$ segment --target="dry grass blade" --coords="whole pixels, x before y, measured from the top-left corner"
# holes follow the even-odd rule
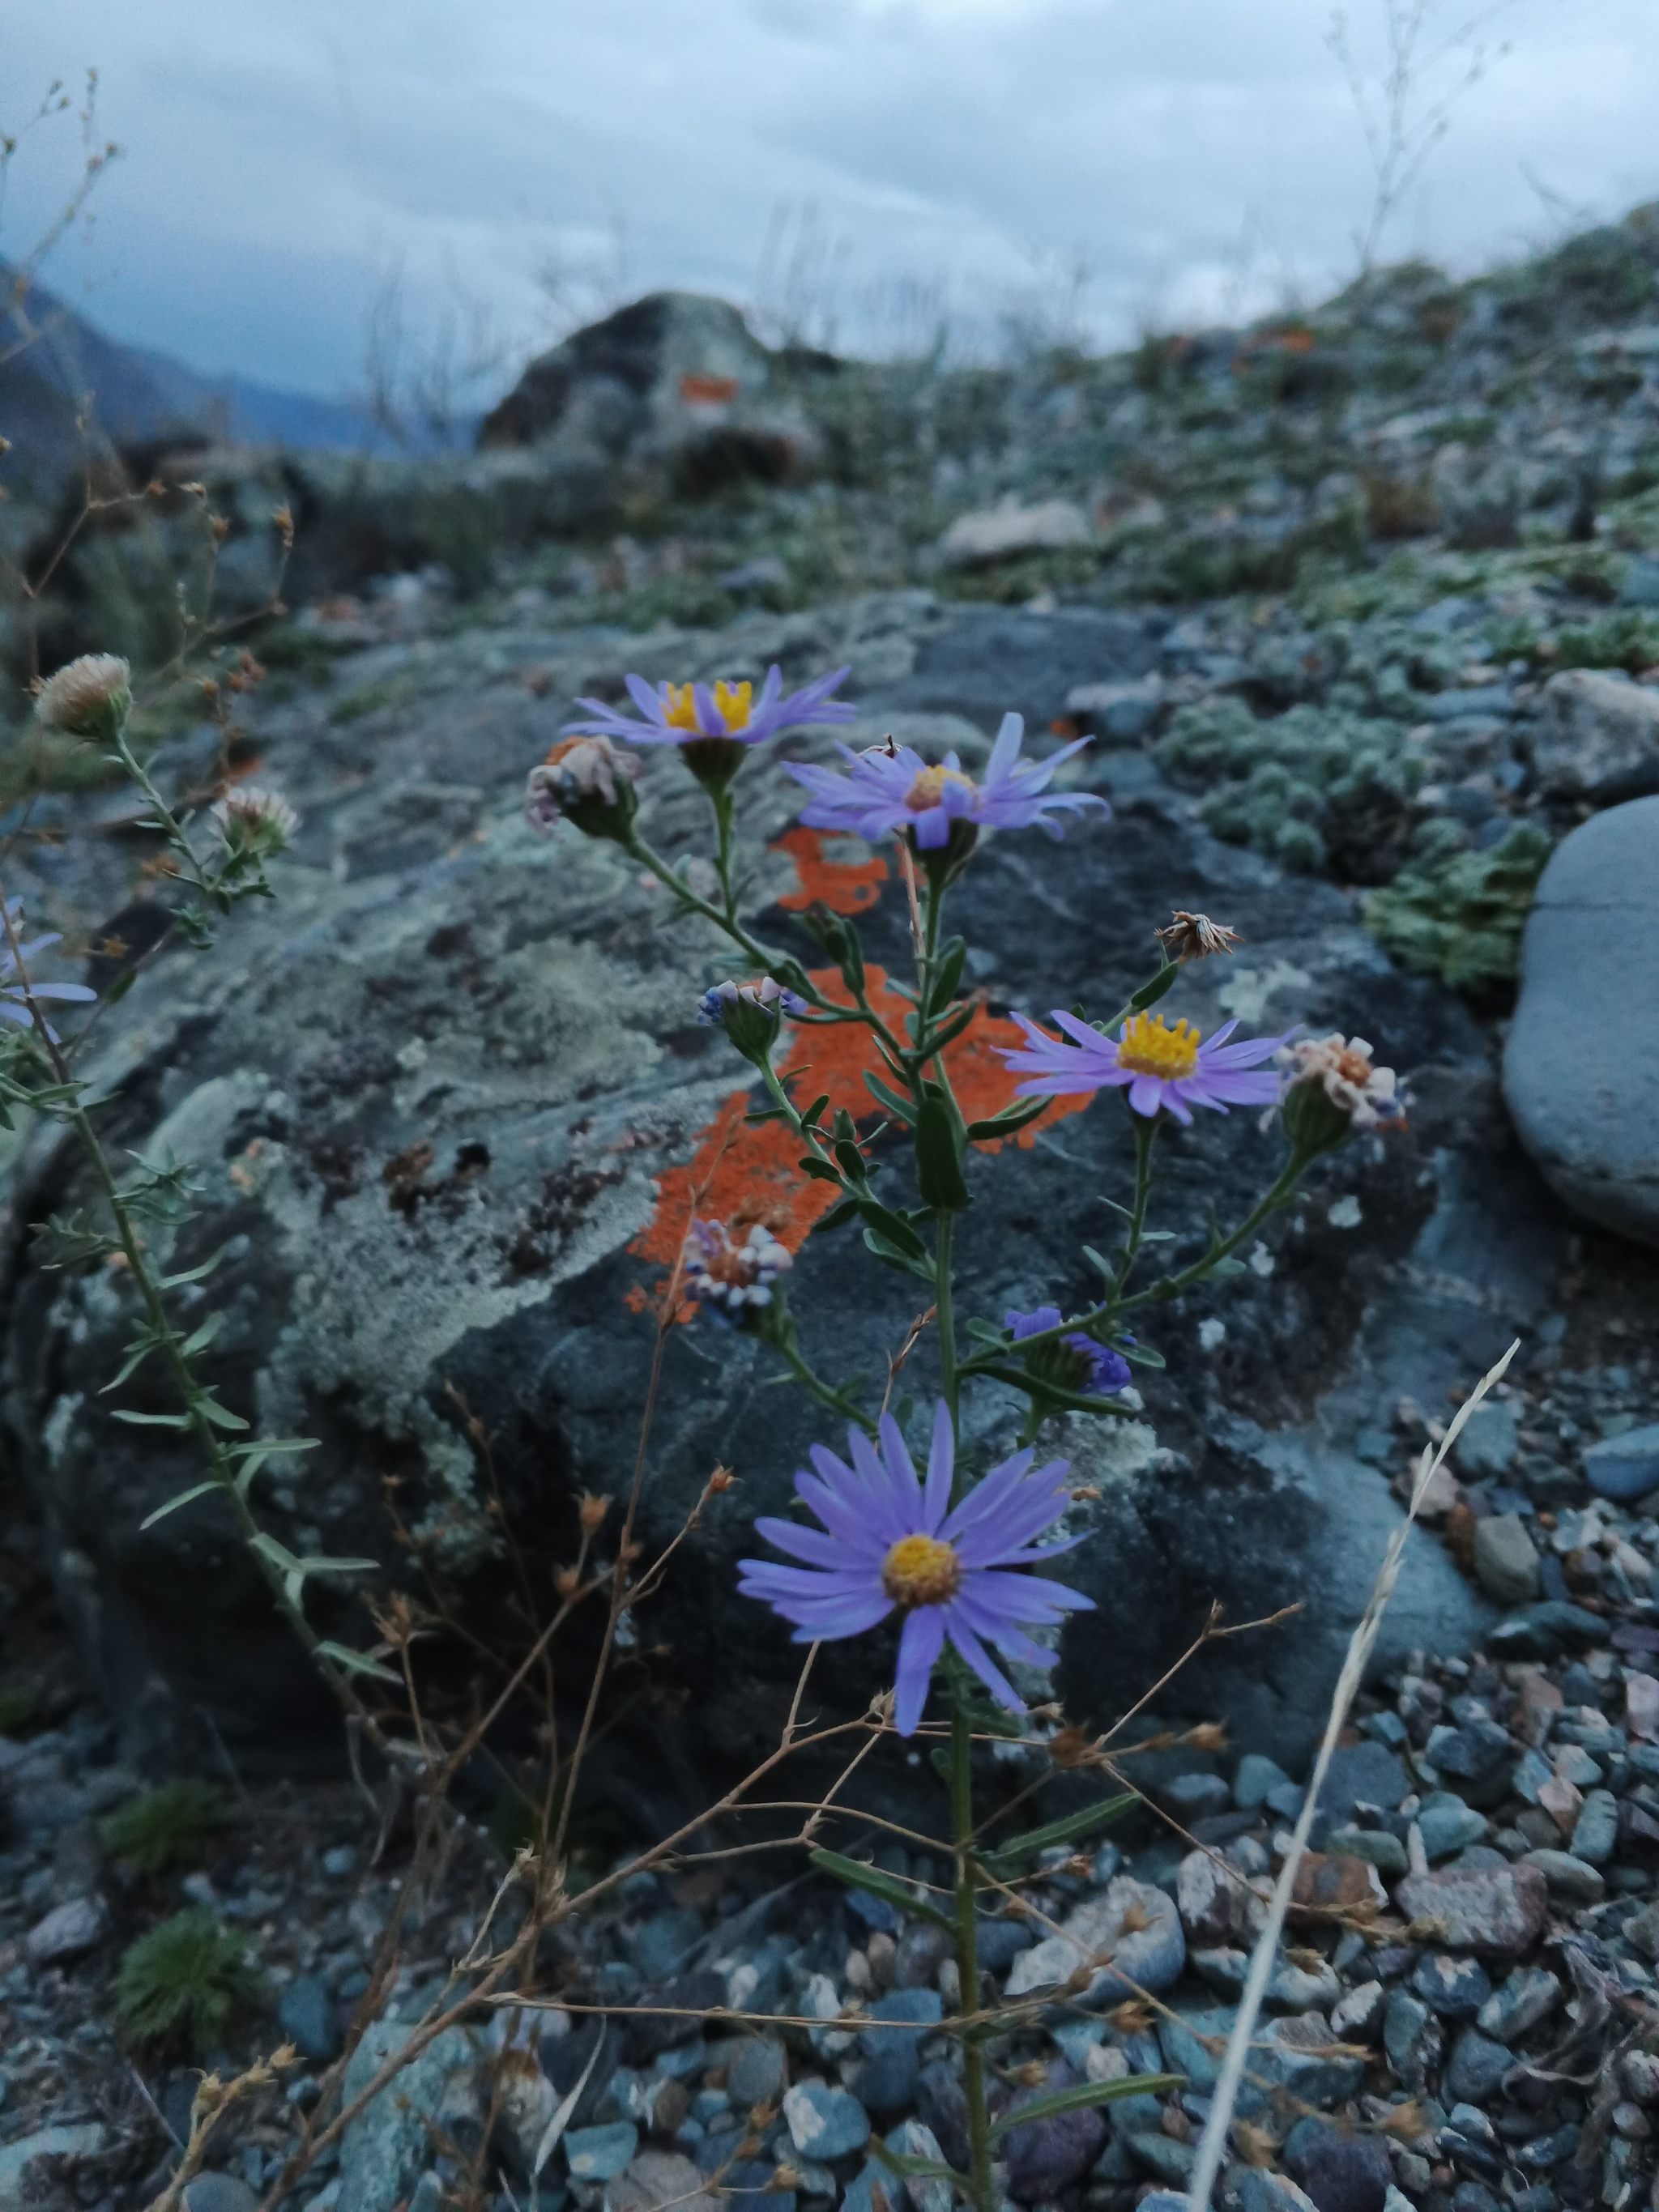
[[[607,2039],[602,2026],[592,2053],[575,2084],[554,2112],[538,2147],[532,2171],[532,2180],[538,2179],[565,2130],[581,2098]]]
[[[1194,2212],[1207,2205],[1224,2155],[1236,2098],[1315,1814],[1334,1749],[1364,1674],[1398,1578],[1405,1546],[1431,1476],[1444,1460],[1476,1406],[1504,1376],[1519,1346],[1517,1339],[1465,1401],[1437,1448],[1425,1447],[1407,1511],[1390,1540],[1364,1613],[1352,1634],[1332,1698],[1327,1725],[1302,1808],[1274,1889],[1268,1916],[1256,1944],[1188,2194]]]

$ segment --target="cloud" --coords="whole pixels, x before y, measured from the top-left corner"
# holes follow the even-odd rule
[[[596,301],[625,269],[635,288],[682,283],[749,299],[779,206],[793,210],[793,240],[817,240],[816,312],[846,343],[893,335],[893,300],[924,296],[988,324],[1010,291],[1055,290],[1079,255],[1093,272],[1083,303],[1102,339],[1124,339],[1139,318],[1240,313],[1291,285],[1315,293],[1346,273],[1371,191],[1365,147],[1314,0],[609,0],[603,9],[565,0],[287,0],[281,9],[226,8],[220,0],[59,0],[9,25],[7,84],[29,91],[97,64],[106,121],[129,151],[102,190],[94,243],[59,255],[54,274],[118,336],[268,380],[337,392],[359,376],[366,311],[389,266],[404,268],[411,313],[432,315],[458,284],[489,301],[524,344],[549,328],[535,271],[552,259],[574,269]],[[1462,99],[1389,241],[1468,266],[1511,250],[1551,220],[1522,166],[1570,204],[1607,216],[1659,189],[1645,97],[1659,41],[1651,0],[1513,0],[1500,24],[1513,46]],[[15,251],[62,200],[75,150],[64,128],[32,142],[16,164],[0,251]],[[1375,63],[1376,7],[1352,0],[1355,40]]]

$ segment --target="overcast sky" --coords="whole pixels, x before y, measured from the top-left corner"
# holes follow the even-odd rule
[[[0,0],[0,130],[15,129],[52,79],[100,71],[100,125],[125,151],[96,193],[96,227],[55,255],[49,278],[118,337],[170,351],[198,368],[340,397],[362,385],[369,310],[401,268],[405,325],[430,331],[444,301],[476,303],[520,348],[569,313],[665,283],[709,289],[777,310],[791,294],[821,338],[902,343],[945,307],[961,338],[980,343],[1012,302],[1059,316],[1074,265],[1087,268],[1081,312],[1098,338],[1271,305],[1287,285],[1315,295],[1349,271],[1371,192],[1365,147],[1349,90],[1327,46],[1324,0]],[[1463,99],[1386,242],[1468,268],[1659,192],[1659,0],[1511,0],[1491,33],[1510,43]],[[24,142],[0,216],[0,256],[25,251],[66,191],[80,143],[69,117]],[[1350,0],[1354,46],[1374,70],[1384,0]],[[562,289],[550,304],[537,276],[552,267]],[[1470,11],[1437,0],[1447,32]]]

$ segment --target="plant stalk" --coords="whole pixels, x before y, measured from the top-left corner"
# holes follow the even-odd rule
[[[953,1681],[951,1751],[951,1773],[956,1856],[955,1921],[960,2005],[965,2012],[976,2011],[981,2002],[975,1895],[969,1846],[974,1833],[971,1763],[971,1734],[965,1684]],[[991,2147],[982,2045],[971,2029],[963,2038],[963,2090],[969,2117],[973,2212],[996,2212],[997,2197],[991,2172]]]

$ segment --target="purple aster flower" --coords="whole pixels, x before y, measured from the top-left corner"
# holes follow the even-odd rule
[[[998,1047],[1009,1066],[1033,1078],[1018,1086],[1016,1096],[1071,1096],[1110,1086],[1128,1086],[1128,1103],[1135,1113],[1150,1119],[1163,1107],[1183,1124],[1190,1125],[1194,1103],[1224,1113],[1231,1104],[1271,1105],[1278,1097],[1278,1080],[1271,1072],[1249,1073],[1285,1042],[1285,1036],[1227,1042],[1238,1023],[1230,1020],[1202,1043],[1197,1029],[1183,1018],[1169,1029],[1162,1016],[1139,1012],[1125,1024],[1115,1042],[1069,1013],[1055,1010],[1051,1017],[1072,1042],[1054,1039],[1024,1016],[1014,1015],[1029,1042],[1025,1050]]]
[[[947,1638],[1000,1705],[1023,1713],[1023,1702],[985,1648],[992,1644],[1006,1656],[1046,1668],[1055,1658],[1024,1633],[1024,1626],[1052,1626],[1068,1611],[1092,1609],[1093,1601],[1061,1583],[1018,1571],[1068,1550],[1081,1538],[1038,1547],[1033,1541],[1066,1510],[1067,1462],[1052,1462],[1032,1473],[1033,1451],[1022,1450],[994,1468],[951,1510],[954,1443],[948,1408],[937,1406],[925,1486],[919,1480],[894,1418],[881,1416],[879,1453],[860,1431],[848,1429],[850,1466],[821,1445],[811,1449],[817,1474],[798,1474],[796,1491],[829,1533],[779,1518],[757,1518],[757,1532],[805,1566],[741,1560],[740,1592],[761,1599],[796,1626],[795,1642],[842,1639],[873,1627],[897,1608],[903,1615],[897,1670],[896,1725],[902,1736],[914,1734],[925,1705],[931,1674]]]
[[[20,946],[15,954],[8,943],[0,939],[0,1018],[26,1029],[36,1024],[27,1000],[86,1003],[94,1000],[96,993],[80,984],[40,982],[27,977],[27,963],[33,957],[61,941],[60,933],[50,933]],[[23,902],[19,896],[6,902],[5,917],[14,933],[20,927]],[[53,1042],[58,1042],[57,1032],[44,1024],[46,1036]]]
[[[790,1251],[761,1224],[752,1224],[739,1242],[719,1224],[694,1218],[688,1236],[682,1285],[684,1296],[707,1306],[723,1319],[738,1320],[747,1309],[763,1307],[772,1303],[774,1279],[793,1265]]]
[[[747,745],[763,742],[787,727],[814,724],[842,724],[856,719],[856,708],[828,696],[850,672],[846,665],[784,697],[780,667],[771,666],[757,701],[750,682],[651,685],[636,674],[626,677],[627,688],[645,720],[634,720],[594,699],[581,697],[576,702],[591,711],[592,719],[567,723],[567,732],[624,739],[636,744],[685,745],[703,738],[726,739]]]
[[[1033,1371],[1042,1371],[1062,1387],[1085,1395],[1114,1395],[1127,1386],[1132,1376],[1129,1364],[1121,1353],[1079,1330],[1040,1348],[1030,1358]],[[1017,1340],[1058,1328],[1063,1320],[1059,1308],[1045,1305],[1027,1315],[1011,1310],[1005,1314],[1005,1324]]]
[[[1055,769],[1090,741],[1086,738],[1063,747],[1041,763],[1019,757],[1024,725],[1020,714],[1005,715],[981,785],[963,771],[954,750],[940,764],[930,766],[913,749],[892,743],[860,753],[839,746],[851,769],[848,776],[816,766],[786,762],[787,771],[814,795],[799,818],[810,828],[854,832],[873,842],[892,832],[911,830],[918,849],[933,852],[946,846],[954,824],[1012,830],[1036,823],[1057,840],[1062,833],[1051,811],[1108,811],[1104,801],[1093,794],[1047,791]]]

